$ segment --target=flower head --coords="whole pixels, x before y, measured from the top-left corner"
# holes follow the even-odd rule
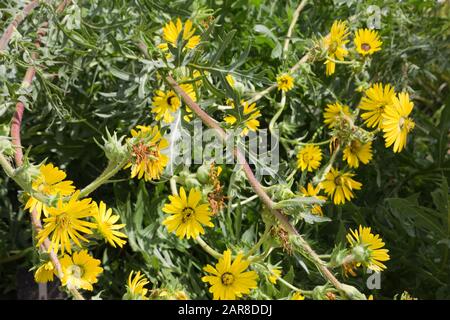
[[[315,188],[312,183],[308,183],[307,188],[303,187],[303,185],[300,189],[300,192],[302,196],[310,197],[314,197],[320,200],[325,200],[328,198],[325,196],[319,195],[319,193],[321,189],[321,185],[319,183]],[[320,204],[314,204],[312,208],[311,213],[321,216],[323,216],[323,212]]]
[[[117,215],[113,215],[111,208],[107,209],[105,204],[102,200],[98,206],[96,202],[93,202],[92,215],[95,219],[97,225],[97,229],[104,239],[108,242],[114,247],[116,247],[116,243],[121,248],[127,241],[123,239],[128,237],[123,233],[117,230],[124,228],[126,224],[116,224],[120,217]]]
[[[232,74],[227,74],[227,76],[225,77],[228,84],[232,87],[234,87],[235,83],[235,79]]]
[[[348,55],[348,51],[345,45],[350,41],[346,39],[349,34],[347,24],[345,21],[336,20],[338,21],[334,21],[329,34],[323,39],[325,49],[327,50],[327,60],[325,61],[326,67],[326,75],[328,76],[332,75],[335,71],[335,63],[336,62],[332,61],[337,59],[341,61]]]
[[[322,159],[322,152],[320,148],[315,145],[309,144],[301,148],[297,155],[297,168],[299,168],[303,171],[307,169],[307,171],[311,172],[319,167]]]
[[[151,112],[156,114],[155,119],[158,121],[162,120],[166,123],[171,123],[174,119],[173,113],[177,111],[181,105],[181,101],[173,90],[169,90],[166,92],[160,90],[156,90],[153,99]],[[181,84],[180,88],[184,91],[190,96],[193,101],[196,101],[196,94],[192,85],[193,84]]]
[[[36,271],[34,277],[36,282],[39,283],[46,283],[53,280],[55,272],[56,271],[54,266],[52,262],[48,261],[41,265]]]
[[[353,190],[360,190],[362,185],[361,183],[354,180],[351,178],[355,175],[353,173],[340,171],[333,168],[331,168],[330,172],[327,173],[325,180],[321,183],[324,190],[329,196],[333,198],[334,204],[344,204],[346,200],[349,201],[354,197]]]
[[[143,287],[149,283],[149,282],[147,278],[146,278],[144,274],[141,275],[140,271],[136,272],[136,273],[133,278],[134,271],[131,271],[129,275],[127,288],[127,292],[129,299],[134,300],[148,300],[147,294],[149,290]]]
[[[350,230],[346,237],[352,249],[352,254],[354,255],[357,262],[374,271],[377,272],[383,271],[386,267],[382,262],[388,261],[390,259],[387,249],[382,249],[385,244],[377,233],[377,235],[371,234],[371,227],[363,227],[360,225],[358,230]]]
[[[201,192],[195,189],[191,189],[188,196],[182,186],[180,189],[179,195],[175,196],[169,195],[170,203],[164,205],[162,211],[171,215],[163,221],[163,224],[167,226],[169,232],[173,232],[182,239],[185,237],[189,238],[197,238],[200,234],[204,234],[203,226],[212,227],[215,225],[210,221],[213,214],[210,210],[208,204],[200,204],[201,196]]]
[[[168,50],[168,44],[172,45],[173,47],[177,47],[177,41],[179,36],[181,32],[183,32],[182,37],[183,41],[187,41],[185,47],[189,49],[193,49],[199,44],[200,40],[200,36],[194,35],[195,31],[191,20],[186,20],[183,29],[183,24],[180,18],[178,18],[175,23],[172,21],[168,22],[163,28],[163,38],[167,43],[161,43],[158,47],[163,50]]]
[[[408,93],[399,93],[397,97],[393,97],[392,104],[387,106],[383,115],[382,128],[384,135],[386,149],[392,145],[393,145],[393,152],[400,152],[406,146],[407,136],[410,131],[412,131],[415,126],[413,119],[409,117],[414,105],[410,100]]]
[[[49,251],[53,250],[57,253],[60,249],[61,255],[66,251],[71,253],[71,239],[78,247],[82,247],[80,240],[87,242],[89,241],[81,234],[92,234],[92,229],[96,228],[96,224],[82,219],[84,219],[91,216],[91,207],[92,209],[91,199],[86,199],[78,200],[80,191],[76,191],[66,203],[60,198],[56,207],[47,207],[48,217],[43,219],[44,223],[43,228],[37,235],[38,241],[38,247],[42,244],[46,238],[50,236],[51,243],[49,247]]]
[[[291,300],[305,300],[305,297],[299,292],[295,292],[292,297]]]
[[[363,143],[358,140],[352,140],[345,148],[343,152],[343,159],[346,160],[350,167],[354,168],[358,168],[360,163],[367,164],[372,158],[372,142]]]
[[[373,54],[381,49],[382,42],[380,41],[378,32],[374,30],[364,29],[357,29],[355,37],[354,42],[357,52],[364,56]]]
[[[63,277],[61,280],[63,286],[67,286],[68,288],[83,289],[91,291],[93,290],[92,284],[97,283],[97,276],[103,272],[103,270],[100,266],[100,260],[94,258],[88,254],[87,250],[82,250],[73,254],[72,257],[66,254],[60,261],[63,272]]]
[[[280,278],[282,273],[282,269],[278,267],[274,267],[270,268],[270,274],[268,278],[269,280],[272,284],[276,284],[276,283],[279,277]]]
[[[32,185],[32,189],[45,195],[50,196],[68,196],[74,192],[75,188],[72,184],[73,182],[68,180],[64,180],[67,176],[65,172],[54,166],[54,165],[50,163],[45,165],[41,165],[39,169],[39,175],[33,180]],[[41,202],[31,196],[30,197],[25,205],[25,209],[29,209],[31,213],[34,209],[38,214],[39,219],[42,212],[42,210],[47,217],[46,206]]]
[[[324,124],[328,126],[328,128],[333,128],[337,126],[342,115],[348,116],[352,116],[349,107],[346,105],[342,105],[338,102],[337,102],[333,104],[328,104],[326,108],[325,107],[324,118]]]
[[[232,263],[231,250],[226,250],[221,257],[215,267],[208,264],[203,270],[212,275],[203,276],[202,281],[210,284],[211,286],[209,290],[213,295],[213,300],[234,300],[240,297],[244,294],[248,294],[251,289],[257,288],[257,282],[258,276],[255,271],[244,271],[249,267],[250,263],[249,261],[244,259],[242,254],[238,254]]]
[[[388,84],[384,86],[380,83],[376,83],[365,91],[365,97],[363,97],[358,107],[360,109],[366,111],[361,114],[361,118],[364,119],[365,124],[369,127],[381,127],[382,123],[382,119],[386,106],[391,104],[392,100],[395,96],[395,92],[393,87]]]
[[[161,153],[162,150],[168,147],[168,141],[162,137],[158,127],[156,126],[137,126],[137,131],[133,129],[131,131],[132,137],[132,157],[129,163],[123,168],[127,168],[131,167],[131,177],[133,178],[137,176],[140,180],[143,176],[146,182],[147,181],[158,179],[163,171],[169,160],[167,156]]]
[[[282,74],[277,77],[277,82],[278,90],[281,90],[285,92],[290,91],[294,86],[294,79],[291,75],[287,74]]]
[[[259,120],[256,119],[261,116],[261,113],[256,106],[256,103],[249,104],[248,102],[241,102],[243,107],[243,113],[244,119],[242,122],[243,130],[242,128],[241,136],[246,136],[249,131],[256,132],[260,124]],[[224,117],[224,121],[229,125],[233,125],[237,122],[237,118],[232,115],[228,115]],[[235,104],[232,104],[233,109]]]

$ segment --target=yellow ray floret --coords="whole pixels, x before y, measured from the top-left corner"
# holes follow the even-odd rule
[[[49,163],[50,164],[41,165],[39,169],[39,173],[37,177],[33,180],[32,185],[32,189],[44,195],[49,196],[67,196],[73,193],[75,189],[73,182],[68,180],[64,180],[67,176],[65,172],[54,166],[53,164]],[[46,210],[46,206],[41,202],[34,198],[31,195],[25,205],[25,209],[27,209],[31,212],[34,210],[36,210],[39,220],[42,212],[47,216]]]
[[[242,254],[237,255],[234,261],[232,261],[231,252],[230,250],[226,250],[221,257],[215,267],[208,264],[203,270],[210,274],[202,278],[202,281],[210,284],[211,286],[209,290],[213,295],[213,300],[234,300],[243,296],[242,295],[250,293],[250,290],[257,288],[257,282],[258,276],[255,271],[246,271],[250,264],[248,260],[244,259]]]
[[[385,143],[386,149],[392,145],[393,145],[393,152],[401,152],[406,145],[408,133],[414,129],[415,125],[414,121],[409,116],[414,106],[412,102],[410,101],[408,93],[399,93],[397,97],[393,97],[392,104],[387,106],[383,115],[382,126],[381,126],[384,133]]]
[[[132,138],[131,142],[132,144],[132,156],[130,162],[123,168],[125,169],[131,167],[131,177],[133,178],[137,176],[139,179],[143,178],[147,181],[159,179],[163,171],[169,160],[167,156],[160,152],[169,146],[167,139],[163,138],[157,126],[137,126],[136,129],[131,130]]]
[[[120,217],[118,215],[114,215],[111,208],[107,209],[105,204],[102,200],[98,206],[96,202],[93,202],[92,215],[95,219],[97,226],[98,232],[102,235],[104,239],[108,242],[114,247],[118,246],[121,247],[127,242],[124,239],[128,237],[122,232],[117,230],[124,228],[126,224],[116,224]]]
[[[103,268],[100,267],[100,260],[94,258],[88,254],[87,250],[81,250],[83,251],[73,253],[72,257],[66,254],[60,261],[63,273],[63,277],[61,280],[63,286],[67,286],[68,288],[81,289],[92,291],[93,289],[92,284],[96,284],[98,280],[97,277],[103,272]]]
[[[322,158],[322,152],[320,148],[316,145],[308,144],[300,149],[297,155],[297,168],[301,169],[302,171],[306,170],[310,172],[319,168]]]
[[[365,124],[369,127],[376,127],[381,128],[383,115],[385,109],[388,105],[392,104],[395,93],[394,88],[387,84],[384,86],[380,83],[376,83],[365,91],[365,97],[363,97],[358,107],[359,108],[364,111],[361,115],[361,118],[364,119]]]
[[[205,232],[203,226],[212,227],[215,225],[211,222],[211,217],[213,214],[210,209],[208,204],[201,204],[201,193],[199,190],[191,189],[188,196],[182,186],[180,189],[179,196],[170,195],[169,197],[170,203],[164,205],[163,212],[171,215],[163,221],[163,224],[167,226],[169,232],[174,232],[181,240],[185,237],[190,238],[196,238]]]
[[[180,34],[182,31],[182,36],[183,40],[187,42],[185,47],[189,49],[195,48],[200,42],[200,36],[195,35],[195,28],[194,28],[191,20],[186,20],[183,29],[183,24],[180,18],[178,18],[175,23],[172,21],[168,22],[163,28],[163,38],[167,43],[161,43],[158,47],[163,50],[168,50],[168,43],[170,43],[173,47],[177,47],[177,41]]]
[[[354,175],[353,173],[341,171],[331,168],[330,172],[328,172],[324,180],[321,184],[325,192],[332,198],[335,205],[343,204],[347,201],[349,201],[354,197],[353,190],[361,190],[362,184],[352,179]]]
[[[388,261],[390,257],[387,249],[383,249],[385,244],[378,234],[373,234],[370,227],[363,227],[360,225],[358,230],[350,230],[346,237],[354,253],[358,260],[358,265],[362,264],[366,267],[376,272],[382,271],[387,268],[382,262]]]
[[[37,235],[39,247],[48,236],[51,242],[49,250],[53,250],[57,253],[59,250],[62,254],[67,251],[71,254],[71,239],[78,247],[82,247],[80,240],[87,242],[89,241],[81,234],[92,234],[92,229],[96,229],[96,224],[85,220],[91,216],[91,210],[92,208],[91,199],[86,199],[78,200],[80,191],[76,191],[67,202],[60,199],[59,200],[56,207],[47,207],[48,217],[42,220],[44,223],[43,228]]]
[[[381,50],[382,43],[380,40],[378,32],[374,30],[364,29],[358,29],[356,32],[354,42],[357,52],[364,56],[371,55],[376,52]]]

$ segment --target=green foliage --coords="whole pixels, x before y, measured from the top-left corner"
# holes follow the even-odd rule
[[[380,140],[374,142],[374,159],[358,170],[357,179],[364,184],[355,200],[342,206],[325,205],[323,219],[305,212],[296,226],[318,252],[325,253],[345,240],[346,231],[361,224],[369,226],[382,237],[391,255],[387,270],[382,274],[381,290],[373,292],[377,299],[391,299],[405,290],[421,299],[450,298],[449,274],[450,229],[449,186],[450,72],[449,63],[450,5],[430,0],[387,1],[333,0],[308,2],[297,23],[286,59],[282,57],[282,47],[297,1],[231,0],[152,1],[148,0],[76,0],[59,17],[54,10],[57,0],[40,6],[25,20],[14,34],[8,49],[0,54],[0,125],[9,125],[17,101],[25,102],[26,107],[22,131],[22,145],[29,150],[29,159],[37,164],[46,159],[65,170],[79,189],[98,177],[108,162],[97,142],[115,130],[118,137],[128,135],[133,126],[153,123],[150,107],[153,92],[165,85],[159,76],[167,71],[164,54],[155,46],[160,41],[162,25],[177,17],[192,19],[202,39],[201,45],[187,54],[182,53],[180,37],[177,48],[168,48],[175,57],[173,68],[181,66],[200,71],[206,93],[198,101],[215,119],[222,120],[223,114],[213,102],[224,104],[227,97],[239,102],[241,93],[229,86],[224,76],[231,73],[245,86],[257,92],[271,85],[279,73],[288,71],[329,29],[335,19],[349,19],[351,32],[362,27],[373,27],[380,30],[383,46],[368,65],[337,65],[336,75],[326,78],[323,62],[303,65],[297,73],[295,89],[289,93],[288,102],[276,125],[280,132],[280,169],[275,176],[267,179],[268,188],[285,183],[295,164],[295,149],[285,141],[325,140],[331,138],[323,126],[323,108],[337,100],[355,107],[361,98],[358,88],[374,82],[392,83],[396,89],[410,92],[415,105],[413,115],[417,126],[410,136],[406,150],[396,155]],[[161,224],[165,215],[161,209],[171,191],[166,180],[150,183],[129,179],[129,171],[121,170],[111,182],[102,186],[91,195],[94,199],[103,200],[119,214],[125,224],[129,242],[123,250],[113,250],[105,244],[94,249],[94,255],[101,260],[105,271],[93,293],[104,299],[123,297],[129,271],[142,269],[154,288],[165,287],[183,289],[194,299],[210,297],[206,285],[200,280],[203,266],[214,261],[192,241],[181,241]],[[248,250],[259,238],[265,227],[260,217],[264,209],[258,200],[240,204],[253,194],[241,172],[229,166],[220,177],[230,204],[219,216],[215,228],[207,231],[207,239],[219,252],[227,248]],[[15,276],[17,264],[29,270],[36,259],[29,248],[34,246],[29,216],[18,199],[19,188],[3,174],[0,179],[0,292],[13,297],[16,289]],[[269,261],[282,267],[284,280],[309,290],[323,281],[311,262],[297,253],[290,256],[278,241]],[[278,92],[259,101],[261,127],[266,128],[277,111]],[[0,3],[0,30],[4,30],[21,7],[16,1],[7,0]],[[290,289],[261,280],[263,296],[256,292],[252,298],[283,298],[289,295]],[[48,31],[35,63],[30,60],[39,25],[49,19]],[[295,209],[306,204],[308,197],[279,200],[278,207]],[[27,67],[36,65],[36,78],[31,87],[23,87],[21,83]],[[346,283],[365,289],[365,274],[357,278],[345,279]]]

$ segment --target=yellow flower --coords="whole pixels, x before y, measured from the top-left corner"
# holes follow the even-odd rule
[[[318,195],[321,189],[321,185],[319,184],[315,187],[311,184],[313,183],[308,183],[307,188],[306,188],[302,186],[300,189],[302,196],[309,197],[314,197],[320,200],[325,200],[328,198],[327,197],[320,195]],[[321,216],[323,216],[323,212],[321,206],[322,205],[316,204],[312,207],[311,213]]]
[[[349,172],[342,172],[332,168],[327,174],[325,180],[321,183],[324,190],[330,197],[333,197],[334,204],[344,204],[346,200],[349,201],[354,197],[353,190],[360,190],[362,185],[362,184],[352,179],[355,175]]]
[[[243,127],[241,134],[241,136],[246,136],[250,130],[251,131],[256,132],[260,124],[259,120],[256,119],[261,116],[260,112],[256,107],[256,103],[248,104],[248,102],[241,102],[243,107],[243,111],[244,119],[242,123]],[[228,115],[224,117],[224,121],[229,125],[233,125],[237,122],[237,118],[232,115]],[[234,109],[234,104],[232,106]]]
[[[155,118],[158,122],[162,119],[165,123],[169,123],[173,122],[174,118],[173,114],[178,110],[181,105],[181,101],[173,90],[169,90],[166,92],[160,90],[156,90],[153,99],[151,112],[156,114]],[[190,96],[193,101],[196,101],[196,94],[192,85],[190,84],[181,84],[180,87],[182,89]]]
[[[305,297],[299,292],[295,292],[292,297],[291,300],[305,300]]]
[[[166,24],[163,28],[163,37],[166,43],[161,43],[158,47],[163,50],[168,50],[168,42],[174,47],[178,46],[177,45],[177,40],[181,32],[183,32],[182,37],[184,41],[187,41],[186,46],[187,48],[192,49],[198,45],[200,41],[200,36],[194,35],[195,29],[192,25],[192,21],[186,20],[183,29],[183,24],[179,17],[176,22],[171,21]]]
[[[55,272],[54,264],[50,261],[48,261],[40,266],[36,271],[34,277],[36,282],[39,283],[46,283],[53,280]]]
[[[230,74],[229,73],[226,77],[226,80],[231,87],[234,87],[235,83],[235,81],[234,77]]]
[[[328,104],[326,108],[325,107],[324,118],[324,124],[328,126],[328,128],[333,128],[337,126],[342,115],[342,114],[346,116],[351,116],[350,108],[346,105],[342,105],[338,102],[334,103],[336,104]]]
[[[238,254],[234,261],[232,262],[231,252],[229,249],[224,252],[215,267],[208,264],[203,270],[211,274],[203,277],[202,281],[210,284],[211,286],[209,290],[213,295],[213,300],[234,300],[241,297],[244,294],[248,294],[251,289],[257,288],[257,282],[258,276],[255,271],[249,271],[243,272],[249,267],[250,262],[244,259],[242,254]]]
[[[360,225],[358,230],[350,230],[346,237],[349,243],[352,248],[352,252],[359,264],[362,264],[366,267],[376,272],[382,271],[387,268],[382,262],[388,261],[390,259],[387,249],[382,249],[385,244],[377,233],[377,235],[371,234],[371,227],[363,227]]]
[[[297,168],[299,168],[303,171],[307,169],[308,172],[311,172],[319,167],[322,159],[322,153],[321,149],[317,146],[310,144],[308,144],[299,151],[297,155]]]
[[[127,241],[121,238],[128,238],[125,234],[117,230],[124,228],[126,224],[116,224],[120,217],[117,215],[112,215],[112,208],[106,209],[105,203],[101,200],[99,207],[96,202],[93,202],[92,215],[95,219],[97,224],[97,229],[104,239],[108,242],[114,247],[116,247],[116,243],[121,248]]]
[[[45,195],[50,196],[68,196],[74,192],[75,188],[72,184],[73,182],[68,180],[64,181],[66,177],[66,173],[51,164],[41,165],[39,169],[39,175],[33,180],[32,185],[32,189]],[[30,197],[25,206],[25,210],[28,209],[31,213],[34,209],[38,214],[40,220],[42,210],[47,217],[46,206],[41,202],[31,196]]]
[[[92,284],[97,283],[97,276],[103,272],[103,268],[100,267],[100,260],[94,258],[88,254],[87,249],[74,253],[72,257],[66,254],[60,261],[63,272],[63,277],[61,280],[63,286],[67,286],[68,288],[83,289],[91,291],[93,290]]]
[[[147,278],[146,278],[144,274],[141,275],[140,271],[137,272],[133,278],[134,271],[131,271],[129,275],[128,282],[127,291],[131,300],[148,300],[147,294],[149,290],[143,287],[149,283],[149,282]]]
[[[270,268],[270,276],[268,278],[271,283],[276,284],[277,280],[281,277],[282,272],[281,268],[277,267],[272,267],[274,268]]]
[[[326,67],[326,75],[328,76],[332,75],[335,71],[335,61],[331,61],[337,59],[341,61],[348,55],[348,51],[345,46],[349,41],[345,39],[349,36],[348,30],[347,23],[339,20],[334,22],[329,33],[324,39],[324,46],[327,51],[327,58],[329,58],[325,61]]]
[[[277,82],[278,90],[281,90],[285,92],[290,91],[294,86],[294,80],[292,76],[288,74],[282,74],[277,77]]]
[[[363,97],[358,108],[367,112],[361,113],[361,118],[365,120],[365,124],[369,127],[377,127],[381,128],[382,122],[382,117],[386,106],[391,104],[392,100],[395,96],[395,92],[393,87],[388,84],[383,87],[383,84],[377,83],[368,88],[365,92],[366,97]]]
[[[200,190],[190,189],[188,197],[183,187],[180,187],[180,195],[175,196],[169,195],[170,203],[164,205],[162,211],[171,215],[163,221],[163,224],[167,226],[169,232],[174,232],[181,240],[185,237],[190,238],[196,238],[205,232],[202,226],[213,227],[214,225],[210,220],[212,215],[213,215],[209,208],[208,204],[199,204],[201,199],[201,194]]]
[[[413,108],[413,103],[410,101],[408,93],[399,93],[398,98],[394,97],[392,101],[393,103],[385,108],[385,113],[383,114],[382,127],[384,134],[386,149],[392,145],[393,145],[393,152],[400,152],[406,146],[407,136],[410,131],[412,131],[415,126],[414,121],[409,116]]]
[[[127,168],[131,167],[131,177],[133,178],[137,176],[140,180],[143,176],[146,182],[147,181],[158,179],[163,171],[169,160],[167,156],[161,153],[161,150],[166,149],[169,145],[167,140],[162,137],[160,132],[158,126],[137,126],[138,131],[132,129],[131,133],[134,140],[132,148],[132,156],[131,161],[123,168]]]
[[[357,52],[364,56],[373,54],[381,49],[382,42],[380,41],[378,32],[374,30],[364,29],[358,29],[356,32],[354,42]]]
[[[346,160],[350,167],[355,168],[359,168],[359,162],[366,164],[372,159],[372,142],[370,141],[366,143],[362,143],[358,140],[352,140],[349,145],[347,145],[343,152],[343,160]]]
[[[83,220],[83,219],[91,216],[91,207],[92,209],[91,199],[86,199],[78,200],[80,191],[76,191],[66,203],[60,198],[56,207],[48,207],[47,209],[49,217],[43,219],[44,223],[43,228],[37,235],[39,247],[43,243],[45,239],[51,235],[50,239],[51,243],[49,247],[49,251],[54,250],[56,254],[60,249],[61,255],[66,251],[71,253],[71,239],[78,247],[82,247],[80,240],[87,242],[89,241],[80,233],[88,234],[92,234],[91,228],[92,229],[96,228],[96,224]]]

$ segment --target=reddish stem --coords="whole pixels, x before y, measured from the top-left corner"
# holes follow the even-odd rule
[[[39,4],[39,0],[34,0],[24,7],[21,13],[17,14],[14,19],[5,31],[0,40],[0,51],[3,51],[7,46],[11,38],[14,31],[18,26]]]

